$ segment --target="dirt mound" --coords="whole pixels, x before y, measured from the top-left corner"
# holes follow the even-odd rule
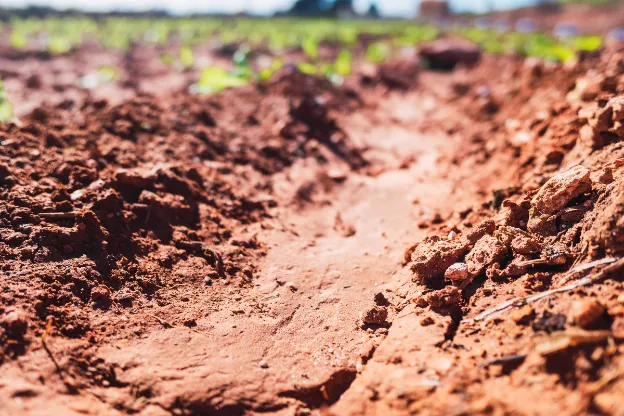
[[[53,316],[61,334],[72,337],[83,336],[92,329],[82,309],[89,306],[108,308],[115,303],[131,302],[142,294],[153,294],[160,288],[173,284],[181,276],[210,284],[210,279],[249,279],[254,271],[253,260],[264,252],[262,244],[253,238],[238,239],[233,235],[234,225],[255,223],[266,216],[270,200],[258,200],[251,184],[248,190],[229,175],[235,169],[223,143],[213,143],[198,131],[189,132],[175,120],[178,114],[163,110],[151,97],[110,108],[101,102],[85,104],[77,118],[63,108],[40,108],[20,127],[5,125],[1,130],[2,212],[2,267],[7,277],[7,293],[20,293],[22,311],[33,328],[29,335],[40,333],[47,316]],[[25,332],[11,324],[5,334],[23,336]],[[256,182],[263,187],[262,177]]]

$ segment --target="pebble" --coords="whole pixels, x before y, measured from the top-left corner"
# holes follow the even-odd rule
[[[265,360],[261,360],[259,363],[259,365],[260,367],[265,369],[269,367],[268,362]]]
[[[451,281],[454,285],[462,287],[469,282],[466,281],[471,280],[468,265],[462,262],[452,264],[445,272],[444,275],[446,279]]]
[[[605,309],[599,301],[595,299],[584,299],[573,303],[570,313],[570,317],[580,328],[587,329],[594,327],[598,324],[605,312]]]

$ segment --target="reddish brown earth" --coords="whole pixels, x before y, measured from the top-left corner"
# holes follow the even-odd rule
[[[401,71],[406,65],[390,65],[361,85],[356,75],[341,88],[297,73],[282,72],[271,82],[200,99],[173,87],[157,97],[131,83],[113,83],[110,92],[77,90],[74,98],[44,81],[38,88],[26,87],[26,72],[6,81],[8,91],[18,98],[20,121],[0,128],[0,240],[2,279],[0,310],[0,414],[341,414],[621,414],[624,376],[624,259],[624,53],[610,48],[566,66],[502,58],[484,58],[477,66],[448,73]]]

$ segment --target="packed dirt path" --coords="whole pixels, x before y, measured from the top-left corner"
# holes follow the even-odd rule
[[[281,411],[288,413],[324,407],[340,399],[392,329],[389,324],[361,326],[362,314],[373,306],[376,293],[401,301],[410,276],[399,272],[406,248],[418,233],[417,222],[441,209],[454,190],[451,182],[437,169],[437,159],[454,144],[442,131],[420,132],[421,124],[440,103],[434,93],[427,91],[413,95],[391,94],[372,108],[340,120],[351,138],[368,149],[367,156],[376,161],[374,175],[349,173],[349,166],[337,159],[325,166],[305,158],[273,178],[277,207],[263,226],[252,225],[243,232],[265,242],[269,253],[260,263],[251,288],[240,288],[223,281],[212,284],[212,292],[196,297],[192,285],[179,287],[175,306],[154,309],[149,333],[127,339],[114,338],[89,353],[115,368],[117,388],[92,388],[89,394],[70,397],[57,394],[65,388],[61,382],[52,390],[49,384],[40,385],[29,376],[40,372],[53,379],[55,368],[43,348],[18,359],[5,373],[4,390],[8,413],[26,410],[32,414],[82,412],[118,413],[115,409],[140,410],[142,414],[164,414],[176,409],[200,414]],[[117,318],[132,325],[133,315],[117,309]],[[176,324],[191,319],[195,322],[192,328]],[[51,340],[50,349],[60,349],[60,340]],[[149,319],[149,315],[139,313],[140,319]]]

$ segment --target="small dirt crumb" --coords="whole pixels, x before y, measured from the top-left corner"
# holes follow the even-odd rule
[[[482,238],[483,236],[494,233],[496,226],[495,222],[492,220],[485,220],[481,222],[469,232],[467,233],[466,237],[470,244],[474,244]]]
[[[616,391],[609,390],[598,394],[593,398],[593,403],[596,408],[601,413],[607,415],[619,415],[621,411],[621,393]]]
[[[0,319],[0,327],[4,327],[8,333],[10,333],[12,336],[21,338],[25,335],[29,325],[29,321],[27,315],[23,310],[19,309],[7,311]]]
[[[544,236],[554,235],[557,233],[556,222],[556,218],[557,217],[545,214],[537,214],[531,216],[527,224],[527,228],[530,232]]]
[[[363,314],[362,321],[366,324],[370,324],[381,325],[385,323],[388,316],[388,312],[386,308],[381,306],[374,306],[368,310]]]
[[[580,165],[559,173],[545,183],[532,200],[532,206],[542,213],[551,214],[559,211],[565,207],[571,200],[580,195],[591,190],[592,183],[590,177],[590,172],[588,168]]]
[[[565,329],[566,320],[566,316],[561,314],[553,313],[546,311],[533,323],[532,328],[536,331],[544,331],[548,333]]]
[[[112,299],[111,294],[109,288],[103,285],[99,285],[93,289],[92,288],[91,294],[91,298],[94,302],[103,303],[110,303]]]
[[[600,171],[598,177],[598,181],[603,184],[607,185],[613,182],[614,181],[613,170],[613,169],[609,167],[605,167],[604,169]]]
[[[539,240],[532,236],[528,233],[518,228],[506,226],[501,226],[494,234],[503,244],[512,249],[515,254],[532,254],[539,253],[542,248]]]
[[[442,289],[432,292],[426,295],[425,300],[431,307],[435,308],[450,307],[458,305],[462,301],[461,290],[454,286],[448,286]]]
[[[388,306],[391,304],[390,303],[382,292],[377,292],[379,293],[376,293],[374,298],[376,306]]]
[[[531,305],[526,305],[521,308],[514,311],[511,317],[514,322],[519,325],[527,325],[534,319],[535,315],[535,311]]]
[[[479,274],[488,266],[502,259],[507,252],[506,246],[493,236],[485,235],[476,243],[474,247],[466,257],[466,261],[471,275],[475,276]]]
[[[624,318],[623,316],[619,316],[614,318],[614,320],[611,326],[611,330],[614,338],[618,340],[624,340]]]
[[[570,311],[569,317],[572,322],[576,322],[578,326],[584,329],[588,329],[595,328],[600,322],[605,312],[605,309],[599,301],[595,299],[585,299],[574,302]]]
[[[435,321],[429,316],[425,316],[427,317],[422,317],[420,320],[420,325],[423,326],[429,326],[435,323]]]
[[[291,282],[287,282],[286,285],[292,292],[296,292],[298,290],[297,286],[293,285],[295,284]]]

